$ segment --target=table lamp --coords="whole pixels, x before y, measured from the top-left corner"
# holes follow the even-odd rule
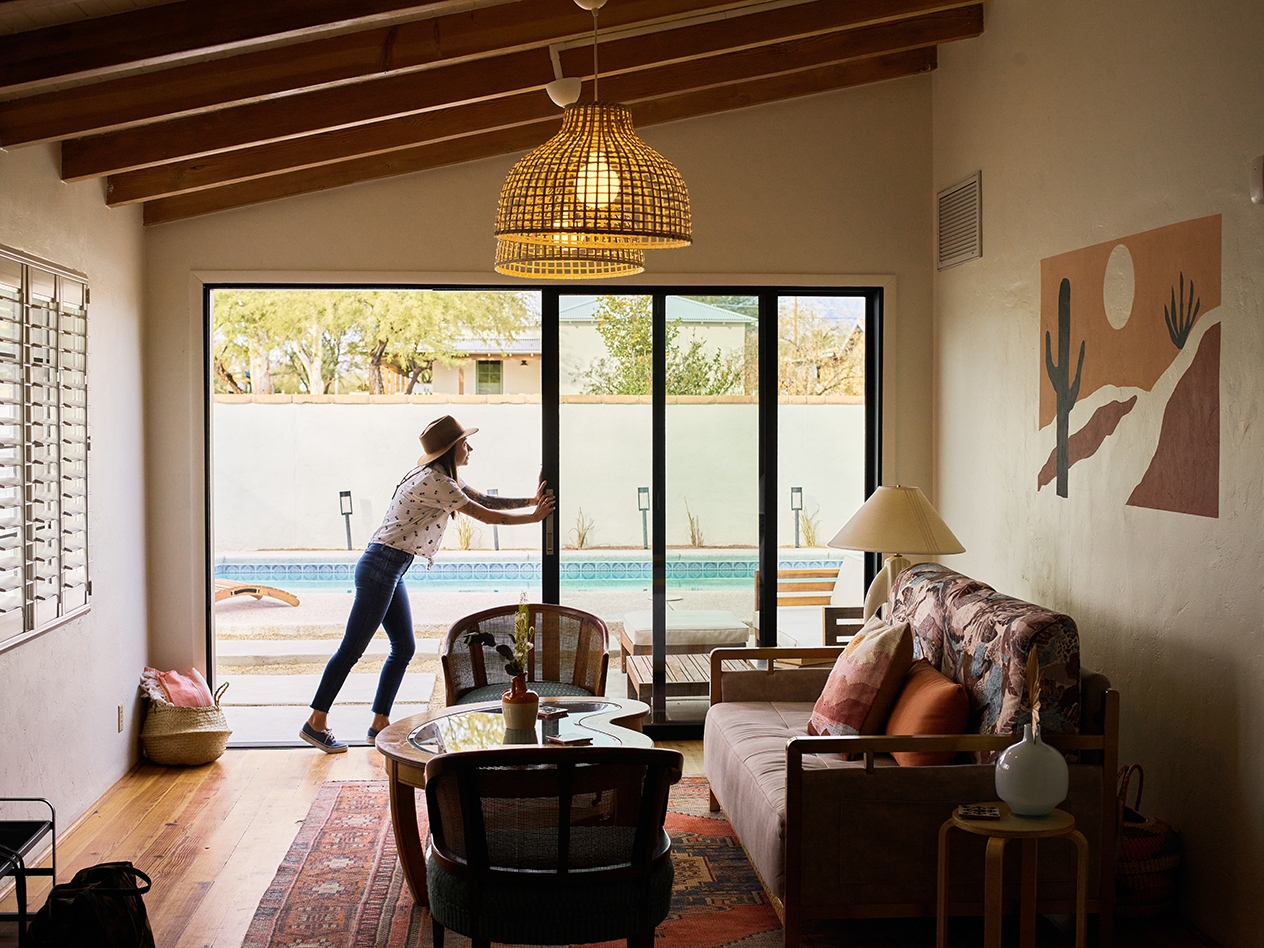
[[[898,575],[912,564],[903,553],[919,555],[962,553],[965,549],[918,487],[879,486],[828,544],[832,548],[874,552],[898,551],[888,557],[867,591],[864,609],[865,620],[878,613]]]

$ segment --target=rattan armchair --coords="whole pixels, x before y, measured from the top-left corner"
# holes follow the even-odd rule
[[[608,666],[608,632],[605,623],[597,616],[578,609],[552,604],[530,603],[528,607],[536,634],[527,675],[531,689],[544,696],[604,695]],[[482,611],[459,619],[450,628],[440,653],[445,683],[447,706],[498,699],[511,681],[498,655],[480,645],[466,646],[466,634],[478,631],[491,633],[498,643],[511,644],[518,605],[507,605]]]
[[[430,828],[426,873],[435,948],[442,948],[445,929],[469,936],[474,948],[496,943],[554,945],[623,940],[632,948],[652,948],[655,928],[670,908],[674,875],[670,839],[664,829],[670,786],[681,778],[683,759],[679,752],[653,748],[601,747],[515,747],[439,755],[426,764],[425,789]]]

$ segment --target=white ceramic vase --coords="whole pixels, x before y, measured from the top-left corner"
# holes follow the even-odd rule
[[[1007,748],[998,758],[995,769],[995,784],[997,795],[1007,804],[1014,815],[1029,818],[1041,818],[1046,816],[1066,798],[1068,790],[1068,767],[1061,753],[1043,742],[1031,724],[1026,724],[1022,741]]]

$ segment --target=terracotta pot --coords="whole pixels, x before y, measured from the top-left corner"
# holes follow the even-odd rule
[[[507,730],[534,730],[539,708],[539,695],[527,688],[526,674],[512,677],[510,689],[502,694],[502,710]]]

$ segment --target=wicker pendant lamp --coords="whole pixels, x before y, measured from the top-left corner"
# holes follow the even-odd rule
[[[576,279],[607,278],[634,275],[644,270],[644,251],[628,247],[585,247],[529,244],[501,239],[497,243],[495,270],[503,274],[522,277],[546,279]]]
[[[566,105],[561,132],[520,160],[507,177],[500,196],[495,233],[501,242],[563,248],[631,248],[639,250],[688,246],[692,241],[690,207],[686,185],[675,167],[636,136],[629,110],[623,105],[602,102],[597,98],[596,17],[605,0],[574,0],[581,7],[592,10],[594,18],[594,102],[582,105],[574,104],[579,92],[579,80],[565,79],[550,84],[549,93],[559,105]]]

